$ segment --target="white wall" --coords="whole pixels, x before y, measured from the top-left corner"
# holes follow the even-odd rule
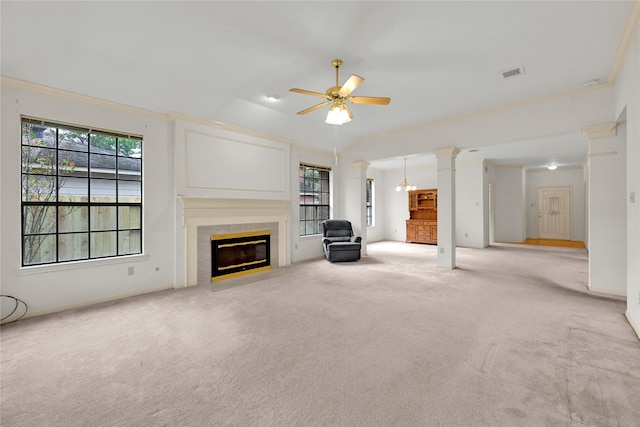
[[[626,271],[627,253],[626,200],[626,128],[622,125],[615,136],[606,137],[589,140],[589,230],[589,251],[590,255],[589,272],[589,288],[595,291],[620,295],[626,295]]]
[[[472,160],[456,160],[456,175],[455,179],[456,185],[456,246],[463,247],[482,248],[488,245],[488,222],[486,205],[488,201],[485,189],[487,180],[484,160],[480,159]]]
[[[522,168],[518,167],[495,167],[495,181],[493,186],[494,218],[494,238],[496,242],[521,242],[525,240],[525,220],[524,197],[526,185],[526,177]]]
[[[163,116],[107,103],[19,82],[2,79],[2,120],[0,158],[2,168],[0,232],[2,236],[0,270],[2,293],[24,300],[29,305],[29,316],[87,304],[172,287],[174,275],[174,242],[172,230],[175,226],[175,200],[173,186],[173,163],[170,155],[172,151],[169,125]],[[21,267],[20,250],[21,233],[20,228],[20,115],[24,115],[65,123],[142,135],[143,141],[144,255],[101,260],[81,261],[60,265]],[[129,266],[134,267],[134,276],[127,275]]]
[[[527,220],[527,238],[538,238],[538,196],[537,192],[538,188],[567,186],[571,188],[571,222],[572,226],[570,239],[576,241],[584,241],[585,235],[585,190],[584,173],[582,167],[560,167],[553,171],[545,170],[528,170],[526,173],[526,183],[527,191],[526,196]]]
[[[633,37],[632,42],[624,60],[623,66],[615,87],[616,102],[614,120],[625,116],[626,148],[626,189],[625,194],[626,212],[627,256],[626,271],[627,301],[627,317],[640,338],[640,165],[640,27],[637,22]]]

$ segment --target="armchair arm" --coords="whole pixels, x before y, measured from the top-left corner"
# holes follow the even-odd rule
[[[361,243],[362,238],[360,237],[362,236],[352,236],[351,239],[352,242],[357,243]]]

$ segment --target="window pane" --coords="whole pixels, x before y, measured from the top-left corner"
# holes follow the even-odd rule
[[[116,162],[116,156],[91,153],[90,156],[90,177],[115,178]]]
[[[49,127],[31,123],[23,123],[22,130],[22,145],[55,147],[56,129]]]
[[[23,207],[23,235],[34,234],[41,234],[54,233],[56,230],[56,206],[40,205],[27,205]]]
[[[119,220],[118,228],[119,230],[128,229],[141,229],[141,206],[120,206],[119,209],[118,222]]]
[[[25,265],[30,265],[55,262],[56,260],[56,235],[37,235],[35,236],[25,236],[23,242],[24,242],[23,263]]]
[[[60,233],[75,232],[84,232],[89,230],[88,223],[88,206],[67,206],[63,205],[58,207],[58,230]]]
[[[118,160],[118,179],[124,180],[128,180],[141,181],[141,165],[142,167],[141,159],[137,159],[121,157]]]
[[[58,138],[59,140],[58,147],[62,149],[72,150],[84,152],[88,152],[88,135],[86,131],[69,128],[58,128]]]
[[[88,155],[85,153],[63,150],[58,151],[59,162],[58,162],[60,174],[67,176],[71,175],[76,176],[87,176]]]
[[[118,138],[118,155],[122,156],[135,157],[140,158],[142,149],[141,150],[142,141],[138,139],[122,138]]]
[[[45,176],[24,174],[22,177],[22,201],[34,201],[53,202],[56,198],[56,176]]]
[[[308,220],[312,220],[316,217],[314,215],[315,211],[315,208],[312,206],[307,206],[305,209],[305,219]]]
[[[84,203],[88,202],[88,179],[84,178],[58,177],[59,192],[58,196],[60,202],[69,202]]]
[[[111,135],[99,134],[92,133],[90,136],[91,144],[90,142],[91,151],[92,153],[105,154],[109,154],[116,155],[116,137]]]
[[[91,218],[90,216],[91,231],[113,230],[117,230],[116,221],[116,216],[117,208],[114,206],[98,206],[96,207],[91,207]]]
[[[116,244],[117,234],[114,230],[110,232],[95,232],[90,233],[90,242],[91,258],[97,258],[109,256],[113,256],[117,254],[117,248]]]
[[[316,234],[315,229],[315,225],[313,221],[308,221],[304,224],[306,224],[305,234],[307,235]]]
[[[116,180],[100,179],[91,179],[90,197],[90,201],[95,203],[97,202],[112,203],[116,203]]]
[[[67,261],[84,259],[88,259],[88,240],[89,238],[88,233],[73,233],[71,234],[60,234],[58,241],[58,247],[59,261]]]
[[[121,203],[137,203],[141,202],[142,184],[140,181],[118,181],[118,201]]]
[[[22,146],[22,172],[33,174],[45,174],[52,175],[56,174],[56,150],[51,148],[32,147]]]
[[[129,231],[122,231],[118,233],[119,239],[118,243],[119,245],[119,255],[133,254],[141,252],[141,235],[140,231],[134,230]]]

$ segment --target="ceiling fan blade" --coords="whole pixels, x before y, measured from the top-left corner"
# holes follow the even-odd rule
[[[339,90],[338,92],[340,96],[345,97],[347,96],[361,84],[365,79],[356,75],[352,75]]]
[[[366,104],[387,105],[390,103],[390,98],[386,97],[376,97],[358,96],[348,97],[349,101],[355,104]]]
[[[350,119],[353,119],[353,114],[351,110],[347,104],[345,103],[343,103],[344,106],[348,114]]]
[[[309,95],[325,98],[327,97],[327,95],[322,93],[310,91],[302,89],[295,88],[291,88],[290,91],[292,92]]]
[[[325,106],[329,104],[329,101],[326,101],[321,103],[306,109],[298,112],[297,114],[299,115],[303,115],[318,109]]]

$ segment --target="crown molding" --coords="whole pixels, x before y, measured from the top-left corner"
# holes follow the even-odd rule
[[[612,85],[616,80],[621,69],[633,39],[633,35],[640,20],[640,1],[632,1],[632,6],[628,17],[619,43],[615,53],[614,58],[607,77],[607,82]]]
[[[605,137],[615,136],[617,133],[617,122],[611,122],[607,123],[589,126],[583,128],[581,132],[581,136],[585,139],[589,141],[595,139]]]
[[[338,157],[339,155],[338,153],[334,153],[334,152],[313,147],[301,145],[296,143],[292,143],[292,148],[300,152],[306,152],[314,154],[322,155],[323,156]]]
[[[26,90],[66,99],[82,103],[110,109],[120,111],[127,113],[151,118],[164,121],[168,121],[168,116],[165,114],[132,106],[85,95],[56,88],[0,75],[0,84]]]
[[[424,122],[410,126],[393,130],[365,136],[359,138],[341,153],[343,155],[354,149],[360,145],[378,139],[385,137],[389,137],[408,132],[427,129],[439,126],[457,123],[462,121],[526,107],[530,106],[583,94],[611,87],[614,86],[608,82],[604,82],[588,87],[581,87],[553,94],[504,105],[483,109],[430,121]]]

